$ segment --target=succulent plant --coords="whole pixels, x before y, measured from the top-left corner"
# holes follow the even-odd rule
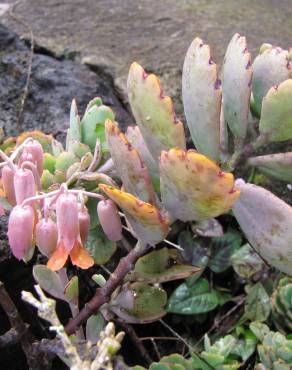
[[[277,327],[283,332],[291,333],[292,329],[292,278],[285,277],[280,280],[278,285],[271,298],[271,302],[272,312],[273,318]]]
[[[155,362],[150,365],[149,370],[193,370],[194,368],[191,361],[186,359],[182,356],[178,354],[171,354],[173,355],[163,357],[159,362]],[[135,366],[131,369],[136,370],[141,370],[146,369],[141,366]]]
[[[259,356],[260,361],[255,368],[257,370],[290,370],[292,365],[292,341],[288,339],[282,334],[278,332],[270,331],[268,327],[264,324],[255,322],[250,325],[250,328],[256,336],[260,342],[257,347],[257,351]]]

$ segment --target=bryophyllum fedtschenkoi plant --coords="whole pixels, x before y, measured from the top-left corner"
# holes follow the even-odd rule
[[[65,147],[53,137],[39,132],[25,133],[2,143],[2,188],[7,202],[2,202],[5,208],[8,202],[12,208],[8,228],[9,243],[14,256],[27,262],[32,258],[35,244],[48,260],[46,266],[39,265],[34,267],[34,277],[43,288],[53,296],[69,303],[73,318],[66,327],[66,333],[71,334],[102,306],[110,317],[116,317],[128,323],[146,323],[157,320],[169,312],[178,312],[173,306],[177,293],[181,300],[193,299],[182,314],[196,313],[195,295],[204,295],[204,301],[210,298],[210,288],[207,279],[199,278],[208,262],[197,264],[188,262],[183,247],[170,242],[166,238],[178,220],[189,224],[198,236],[207,225],[220,225],[214,218],[229,212],[233,214],[249,244],[245,246],[244,253],[249,262],[260,264],[250,251],[253,247],[265,261],[286,274],[292,275],[292,207],[264,188],[235,178],[231,172],[241,170],[243,166],[257,169],[267,176],[286,182],[292,181],[292,152],[256,155],[258,149],[263,150],[268,143],[279,143],[292,139],[292,91],[291,52],[266,44],[262,45],[259,54],[252,63],[245,38],[236,33],[228,46],[220,75],[207,44],[197,37],[187,51],[182,74],[182,96],[186,121],[195,148],[187,149],[184,124],[177,117],[170,97],[166,96],[155,74],[149,74],[137,63],[131,64],[127,85],[129,102],[137,125],[128,127],[125,133],[121,131],[112,110],[97,97],[88,104],[84,116],[80,119],[75,101],[71,104],[70,121]],[[79,313],[78,300],[78,276],[68,279],[64,267],[72,264],[83,269],[106,263],[115,252],[118,242],[123,241],[129,231],[137,243],[119,263],[107,281],[99,275],[92,276],[100,287],[89,303]],[[220,341],[211,346],[206,338],[203,359],[198,360],[202,369],[210,369],[203,364],[215,361],[208,352],[217,350],[222,370],[231,352],[220,353]],[[187,278],[193,275],[195,280],[186,280],[169,300],[160,283]],[[222,339],[224,349],[229,346],[235,354],[235,339],[228,336]],[[220,305],[219,295],[215,292],[216,296],[204,313]],[[207,226],[207,236],[213,236],[214,227]],[[173,246],[154,249],[160,242]],[[251,292],[263,292],[258,285],[252,287]],[[232,369],[241,365],[237,358]],[[197,278],[199,289],[193,287]]]

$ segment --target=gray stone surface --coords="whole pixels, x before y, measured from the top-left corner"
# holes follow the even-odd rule
[[[50,56],[36,52],[33,58],[32,71],[28,94],[21,119],[18,125],[18,119],[27,73],[27,65],[29,57],[29,49],[24,42],[19,40],[18,36],[0,25],[0,126],[4,127],[5,133],[9,136],[27,130],[39,129],[45,132],[54,134],[67,128],[69,124],[69,111],[72,98],[76,97],[80,113],[84,111],[87,104],[92,98],[98,95],[102,97],[105,103],[113,108],[120,123],[129,123],[129,115],[122,105],[114,90],[112,80],[107,76],[94,73],[86,66],[71,60],[58,60]]]
[[[23,0],[14,11],[32,26],[38,45],[58,56],[74,56],[83,62],[91,64],[104,71],[110,71],[118,87],[124,89],[129,65],[135,60],[141,63],[150,71],[154,71],[159,74],[164,82],[166,93],[175,97],[179,113],[183,112],[179,101],[181,69],[185,53],[194,36],[199,36],[213,46],[215,61],[221,63],[227,45],[235,31],[247,35],[249,47],[254,55],[264,41],[288,47],[292,44],[292,0],[122,0]],[[2,20],[20,34],[27,34],[22,25],[14,21],[6,14]]]

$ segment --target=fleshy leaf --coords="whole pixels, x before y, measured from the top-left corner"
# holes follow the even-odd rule
[[[137,261],[134,269],[128,276],[130,280],[139,281],[144,281],[150,283],[159,283],[185,278],[194,274],[199,273],[202,269],[190,265],[185,262],[179,252],[175,249],[164,248],[159,250],[155,250],[142,257]]]
[[[264,175],[270,176],[279,180],[284,181],[289,183],[292,182],[292,152],[272,154],[254,157],[248,159],[248,164],[252,166],[257,167]]]
[[[292,139],[292,79],[288,79],[280,84],[272,87],[264,98],[262,104],[261,118],[259,125],[259,130],[261,134],[267,137],[269,141],[278,142]]]
[[[273,86],[278,84],[289,78],[289,64],[288,51],[282,49],[278,47],[271,47],[261,48],[260,53],[255,59],[253,63],[253,73],[252,88],[254,101],[256,110],[259,115],[261,111],[262,100],[267,93],[269,89]]]
[[[95,344],[99,340],[100,334],[104,327],[106,322],[105,321],[102,315],[100,313],[96,315],[92,315],[87,321],[86,326],[86,339],[90,342]]]
[[[77,306],[78,306],[79,292],[79,285],[78,276],[73,276],[70,280],[66,286],[64,290],[64,295],[65,293],[66,300]]]
[[[165,315],[166,313],[164,308],[167,302],[167,297],[166,293],[163,289],[143,283],[136,282],[132,284],[123,286],[121,292],[110,303],[112,311],[118,316],[128,323],[147,323],[155,321]]]
[[[203,155],[193,150],[185,151],[178,149],[172,149],[167,152],[162,152],[160,161],[161,181],[161,194],[163,203],[166,208],[174,217],[184,221],[190,221],[194,220],[199,221],[208,219],[219,215],[228,211],[239,196],[239,192],[234,189],[234,179],[232,173],[223,173],[216,164]]]
[[[33,274],[34,278],[36,281],[41,287],[43,289],[48,293],[54,297],[59,299],[66,300],[65,296],[64,295],[64,287],[62,282],[58,274],[45,266],[46,265],[35,265],[33,268]]]
[[[198,151],[212,159],[218,162],[220,153],[220,135],[219,131],[220,127],[221,91],[221,83],[218,77],[217,65],[212,61],[210,53],[210,47],[199,38],[195,38],[187,52],[184,63],[182,79],[182,94],[185,114],[192,139]]]
[[[67,136],[66,141],[67,142],[66,149],[71,152],[73,143],[80,143],[81,139],[80,116],[79,118],[76,102],[74,98],[71,103],[70,116],[70,126],[67,132]]]
[[[40,131],[36,130],[34,131],[28,131],[24,132],[17,137],[16,145],[18,146],[23,143],[26,139],[30,137],[38,141],[42,146],[44,152],[48,152],[50,153],[52,152],[52,148],[51,146],[53,139],[54,138],[50,135],[47,135]]]
[[[158,164],[155,162],[146,145],[139,128],[138,126],[128,126],[126,133],[126,135],[129,141],[138,152],[146,165],[150,173],[153,183],[155,190],[159,190],[159,180],[160,182],[159,169]]]
[[[150,245],[154,245],[165,239],[169,229],[169,220],[164,216],[160,212],[156,207],[148,203],[142,201],[130,194],[100,183],[99,188],[107,194],[118,206],[124,210],[128,221],[137,237]]]
[[[291,226],[292,222],[292,208],[286,203],[267,190],[259,186],[246,183],[242,180],[236,180],[236,187],[240,189],[241,194],[233,208],[234,214],[240,226],[249,242],[258,252],[262,257],[275,267],[291,276],[292,274],[292,230]]]
[[[118,127],[114,122],[107,120],[105,124],[106,137],[110,152],[117,172],[123,183],[123,188],[128,192],[136,196],[145,202],[154,203],[155,195],[148,170],[141,159],[137,151],[128,141],[125,135],[120,131]]]
[[[130,68],[127,85],[129,100],[135,120],[139,127],[142,135],[148,148],[156,161],[158,161],[161,151],[169,149],[172,147],[178,147],[184,149],[186,148],[183,123],[178,120],[175,115],[171,98],[164,95],[158,79],[154,74],[147,75],[143,68],[137,63],[133,63]]]
[[[247,132],[249,109],[249,104],[251,92],[251,81],[252,77],[251,56],[247,49],[247,45],[245,37],[243,37],[236,33],[229,44],[224,59],[222,75],[222,90],[223,98],[224,118],[236,139],[244,140]]]
[[[97,139],[99,139],[101,143],[103,151],[107,149],[105,138],[105,131],[104,124],[107,119],[114,120],[115,118],[113,111],[108,107],[104,105],[100,105],[93,104],[85,113],[81,121],[81,128],[82,142],[90,146],[90,148],[94,151]]]

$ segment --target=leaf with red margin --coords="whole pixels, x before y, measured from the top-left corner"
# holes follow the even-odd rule
[[[133,231],[137,238],[151,245],[154,245],[164,240],[168,233],[169,229],[169,221],[167,217],[161,214],[159,210],[154,206],[148,203],[142,201],[130,194],[104,184],[100,184],[99,188],[121,208],[122,208]]]
[[[134,116],[147,146],[155,161],[158,161],[161,151],[169,149],[172,147],[179,147],[183,149],[186,147],[183,123],[177,119],[175,115],[171,98],[164,95],[162,88],[158,79],[154,74],[147,75],[142,67],[138,63],[134,62],[130,68],[127,84],[129,100],[132,110]]]
[[[223,98],[224,118],[236,139],[243,140],[245,139],[247,131],[250,99],[252,84],[252,75],[251,56],[247,48],[246,38],[236,33],[231,40],[228,46],[224,60],[222,74],[222,92]]]
[[[109,120],[107,120],[105,124],[105,133],[110,152],[112,158],[117,172],[123,183],[125,190],[136,196],[145,202],[154,203],[155,197],[153,186],[147,169],[140,157],[138,152],[129,142],[124,134],[119,129],[116,123]]]
[[[162,201],[165,207],[174,217],[184,221],[190,221],[194,220],[199,221],[218,216],[228,211],[239,196],[239,191],[234,190],[234,179],[232,173],[223,173],[216,164],[205,156],[193,150],[185,151],[175,148],[168,151],[162,152],[160,161],[161,183],[161,191]]]

